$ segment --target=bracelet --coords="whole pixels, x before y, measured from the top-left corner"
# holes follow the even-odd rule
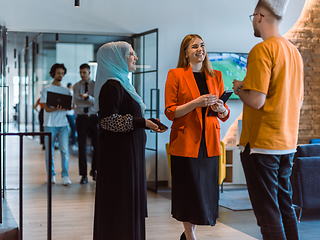
[[[242,85],[238,87],[236,91],[237,93],[238,95],[240,91],[243,87],[243,85]]]
[[[228,115],[228,110],[226,109],[222,113],[218,113],[221,117],[224,117]],[[227,114],[225,115],[225,112],[227,112]],[[224,116],[225,115],[225,116]]]

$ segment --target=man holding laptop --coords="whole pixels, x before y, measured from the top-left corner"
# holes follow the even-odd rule
[[[59,146],[61,157],[61,178],[62,184],[66,186],[72,183],[71,182],[68,177],[69,163],[69,147],[68,149],[69,141],[69,132],[68,128],[69,124],[66,116],[67,112],[71,107],[71,102],[72,98],[70,92],[68,88],[61,86],[61,81],[67,71],[64,64],[59,64],[57,63],[52,66],[50,71],[50,75],[53,79],[53,82],[44,87],[42,91],[41,96],[40,102],[44,105],[45,112],[44,113],[44,132],[52,132],[52,139],[51,146],[49,146],[49,140],[47,136],[45,139],[46,151],[46,161],[47,169],[48,171],[49,151],[49,147],[54,151],[54,140],[58,137]],[[53,157],[52,153],[51,163],[52,161],[52,166],[51,170],[52,174],[52,181],[53,185],[56,181],[55,176]]]

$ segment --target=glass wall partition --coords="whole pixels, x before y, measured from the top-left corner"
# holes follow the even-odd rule
[[[55,63],[64,63],[67,69],[67,73],[62,81],[62,85],[66,86],[69,82],[73,84],[80,80],[79,67],[82,63],[89,63],[93,68],[91,78],[95,78],[94,74],[96,67],[96,53],[100,46],[107,42],[124,40],[131,42],[131,36],[115,36],[93,35],[78,34],[48,33],[16,32],[8,32],[9,52],[9,62],[12,63],[12,70],[9,75],[9,83],[12,87],[12,91],[13,100],[10,107],[10,121],[15,122],[19,131],[24,131],[28,132],[39,131],[38,120],[38,112],[32,108],[38,98],[43,87],[52,82],[53,80],[49,74],[51,66]]]
[[[147,107],[144,118],[159,118],[159,100],[158,77],[158,29],[154,29],[137,35],[133,35],[133,47],[138,56],[138,60],[136,64],[137,69],[133,74],[133,83],[139,94],[142,98]],[[158,133],[154,132],[150,130],[146,130],[147,137],[146,150],[146,161],[147,185],[148,189],[157,192],[159,187],[158,176]]]
[[[20,129],[21,131],[25,131],[27,130],[27,126],[26,122],[27,120],[26,116],[27,108],[26,106],[27,102],[27,82],[28,82],[26,73],[27,73],[26,53],[26,49],[22,49],[19,54],[19,102],[19,106],[18,107],[19,111]]]
[[[142,97],[147,106],[145,118],[159,118],[159,102],[158,75],[158,29],[153,30],[132,36],[116,36],[52,33],[12,32],[8,32],[8,60],[11,70],[7,78],[12,100],[9,107],[10,121],[15,123],[18,131],[35,132],[39,131],[38,112],[32,108],[38,98],[43,87],[52,82],[49,72],[52,65],[57,62],[64,63],[67,69],[67,73],[62,81],[62,85],[66,86],[68,82],[75,83],[80,80],[79,69],[80,64],[87,62],[92,68],[92,79],[95,79],[96,61],[96,51],[105,43],[113,41],[126,41],[132,44],[139,57],[137,64],[137,71],[132,74],[132,81],[138,92]],[[147,130],[146,156],[147,182],[149,189],[157,192],[159,183],[158,178],[158,134]]]
[[[33,124],[32,120],[34,119],[33,116],[33,109],[32,107],[34,103],[33,100],[33,96],[34,88],[33,90],[34,85],[33,84],[34,66],[33,45],[33,41],[29,41],[27,44],[28,47],[26,53],[26,60],[25,67],[26,71],[25,76],[26,76],[25,87],[25,91],[26,93],[25,98],[26,106],[25,113],[26,119],[25,128],[25,132],[32,132],[33,130]]]
[[[0,125],[0,132],[8,132],[8,127],[7,123],[8,121],[7,116],[9,97],[9,93],[7,83],[6,73],[7,59],[7,50],[6,46],[7,40],[7,30],[5,26],[0,26],[0,82],[0,120],[1,118]],[[4,196],[3,189],[5,185],[4,179],[5,175],[3,170],[5,166],[6,156],[5,158],[6,144],[6,136],[1,136],[1,141],[0,148],[1,152],[0,157],[0,198],[0,223],[2,223],[2,197]]]

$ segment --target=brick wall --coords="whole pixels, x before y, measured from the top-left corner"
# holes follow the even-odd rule
[[[292,29],[284,36],[293,43],[299,49],[304,61],[304,100],[301,112],[299,134],[299,138],[298,143],[301,144],[309,143],[310,139],[316,138],[320,138],[320,0],[306,0],[305,6],[299,19]]]

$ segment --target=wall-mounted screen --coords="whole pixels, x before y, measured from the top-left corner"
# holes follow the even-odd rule
[[[248,54],[242,53],[232,53],[220,52],[222,53],[214,52],[208,52],[208,56],[211,63],[213,69],[218,70],[222,72],[225,90],[232,90],[233,82],[234,79],[242,81],[246,75],[247,69],[247,60]],[[230,98],[231,99],[239,99],[238,95],[232,94]]]

